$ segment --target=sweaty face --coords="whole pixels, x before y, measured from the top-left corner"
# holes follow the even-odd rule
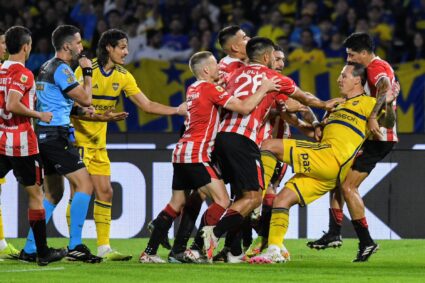
[[[237,47],[239,53],[240,53],[246,56],[246,45],[250,38],[250,37],[246,35],[246,34],[243,30],[239,30],[236,34],[232,40],[231,44]]]
[[[281,51],[274,51],[275,60],[274,62],[273,69],[279,72],[282,72],[285,64],[285,57],[283,52]]]
[[[353,72],[354,67],[349,65],[346,65],[341,72],[340,75],[337,80],[338,86],[342,95],[345,96],[351,94],[358,80],[352,75],[352,70]]]
[[[2,60],[6,52],[5,35],[0,35],[0,60]]]
[[[65,44],[68,44],[68,47],[72,56],[72,60],[74,61],[78,60],[80,55],[83,50],[82,41],[80,33],[76,33],[71,41]]]
[[[108,49],[110,60],[115,64],[119,64],[121,65],[125,63],[125,58],[128,54],[129,53],[128,48],[128,42],[126,38],[124,38],[119,40],[117,45],[114,47],[110,47],[110,49]]]

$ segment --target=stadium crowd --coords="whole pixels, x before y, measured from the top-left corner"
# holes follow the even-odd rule
[[[81,28],[85,48],[94,53],[101,33],[110,28],[119,28],[129,33],[129,55],[125,63],[133,62],[145,57],[166,60],[176,60],[187,61],[194,52],[204,50],[211,50],[219,59],[223,53],[217,42],[218,31],[225,26],[233,24],[240,25],[249,36],[265,36],[276,42],[283,48],[289,62],[331,62],[335,61],[343,62],[345,54],[342,45],[342,40],[354,31],[365,31],[373,35],[377,46],[377,54],[392,63],[416,60],[425,58],[425,0],[392,1],[376,0],[367,1],[363,0],[261,0],[236,1],[216,0],[140,0],[136,1],[120,0],[99,1],[95,0],[64,1],[42,0],[38,1],[30,0],[9,1],[3,0],[0,3],[0,27],[4,30],[13,25],[24,25],[32,31],[34,42],[34,49],[28,62],[29,69],[37,72],[42,63],[53,56],[53,50],[50,44],[50,34],[60,24],[72,24]]]

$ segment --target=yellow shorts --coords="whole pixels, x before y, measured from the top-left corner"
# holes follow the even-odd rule
[[[6,180],[5,178],[0,178],[0,185],[5,184]]]
[[[285,184],[285,187],[295,192],[299,198],[299,202],[301,206],[307,205],[335,188],[338,184],[337,179],[343,180],[352,164],[353,159],[346,163],[342,168],[336,159],[331,145],[297,140],[284,140],[284,154],[283,161],[291,165],[296,174]]]
[[[111,175],[110,166],[110,161],[107,152],[106,148],[95,148],[81,147],[77,147],[85,165],[90,175],[102,175],[109,176]]]

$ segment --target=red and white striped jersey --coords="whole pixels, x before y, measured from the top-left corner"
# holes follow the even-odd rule
[[[223,83],[223,85],[227,85],[227,82],[231,74],[236,70],[246,65],[243,61],[237,58],[233,58],[229,56],[226,56],[220,60],[219,65],[219,78]]]
[[[373,97],[376,97],[377,93],[377,85],[379,81],[383,78],[387,77],[391,85],[395,81],[395,77],[394,72],[392,68],[389,63],[384,60],[380,59],[379,57],[375,57],[367,67],[367,84],[365,88],[366,92]],[[395,127],[391,128],[379,127],[384,137],[378,140],[384,141],[388,141],[397,142],[398,140],[396,129],[396,125],[393,126]],[[396,99],[393,102],[393,108],[396,112]],[[370,139],[379,139],[372,135]]]
[[[0,154],[8,156],[13,156],[17,157],[34,155],[39,153],[37,139],[32,124],[32,118],[23,116],[16,115],[6,110],[6,103],[8,95],[11,90],[18,92],[22,97],[20,101],[29,109],[34,109],[36,97],[34,78],[32,72],[19,62],[9,61],[5,61],[0,68]]]
[[[288,123],[283,119],[282,119],[280,115],[271,115],[271,117],[268,117],[264,123],[265,124],[261,127],[259,135],[263,135],[262,138],[264,140],[271,138],[281,139],[286,138],[290,138],[291,134],[290,127]],[[274,110],[278,111],[276,107],[275,102],[273,106],[272,105],[272,110]]]
[[[227,92],[242,100],[253,94],[261,84],[263,74],[268,78],[277,77],[281,80],[279,83],[281,87],[279,91],[268,93],[256,108],[249,115],[242,115],[235,112],[225,111],[220,127],[220,132],[231,132],[243,135],[253,141],[260,146],[263,140],[264,135],[261,134],[261,127],[263,127],[269,112],[273,104],[282,105],[287,99],[291,95],[296,91],[297,87],[293,80],[277,72],[259,64],[252,64],[235,70],[230,77],[226,88]]]
[[[186,95],[187,109],[188,114],[185,121],[185,131],[176,146],[173,152],[172,159],[172,163],[194,163],[209,162],[212,149],[219,126],[219,108],[225,106],[233,97],[220,86],[204,81],[197,81],[188,87]]]

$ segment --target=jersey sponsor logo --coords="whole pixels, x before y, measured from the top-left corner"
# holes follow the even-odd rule
[[[112,83],[112,88],[116,91],[117,91],[119,87],[119,83]]]
[[[301,153],[301,158],[303,170],[304,170],[303,173],[310,173],[311,171],[310,163],[309,159],[309,155],[307,153],[303,153],[302,155]]]
[[[336,112],[335,114],[334,112],[334,117],[338,119],[346,120],[356,124],[356,125],[358,124],[357,119],[358,118],[342,113]]]
[[[92,106],[96,109],[95,110],[105,111],[103,110],[113,110],[115,108],[114,105],[108,105],[110,106],[104,105],[99,105],[95,104]]]
[[[22,74],[20,80],[22,83],[26,83],[28,79],[28,76],[24,75],[25,74]]]

